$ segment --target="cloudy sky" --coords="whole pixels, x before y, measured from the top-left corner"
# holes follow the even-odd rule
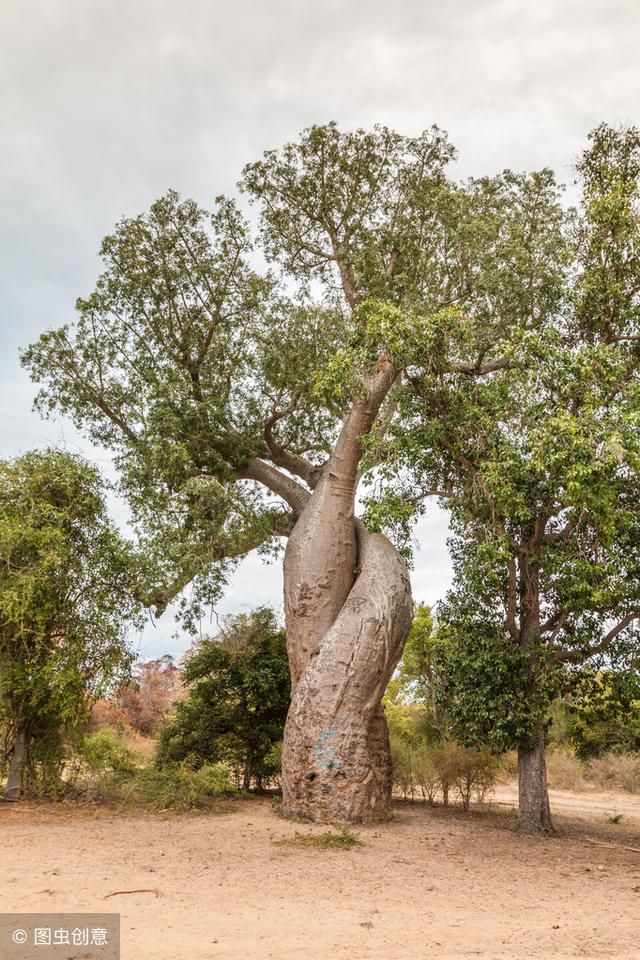
[[[382,122],[410,135],[435,122],[448,130],[459,151],[459,176],[552,165],[565,180],[590,128],[602,121],[640,124],[639,4],[631,0],[405,0],[232,0],[2,0],[0,7],[0,315],[0,456],[14,456],[32,447],[53,443],[86,453],[108,468],[106,454],[91,450],[65,421],[43,423],[31,410],[34,388],[18,365],[18,351],[43,330],[71,319],[75,298],[92,290],[99,268],[96,253],[100,240],[121,216],[137,214],[171,186],[207,205],[217,193],[231,193],[244,163],[294,137],[306,125],[336,119],[347,129]],[[433,602],[444,593],[449,577],[446,516],[434,508],[418,529],[420,548],[412,575],[415,597]],[[280,573],[251,557],[244,562],[217,611],[222,614],[263,602],[280,603]],[[167,615],[138,639],[141,657],[182,652],[186,642]]]

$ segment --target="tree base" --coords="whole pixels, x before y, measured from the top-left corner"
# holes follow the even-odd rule
[[[544,733],[539,731],[533,746],[521,746],[518,751],[519,801],[517,832],[528,835],[545,835],[555,832],[551,816],[549,801],[546,771]]]
[[[387,727],[383,709],[380,704],[369,725],[368,736],[358,735],[357,729],[326,729],[319,732],[311,743],[293,722],[289,723],[283,756],[283,814],[291,818],[320,823],[369,823],[389,820],[392,815],[392,774]]]

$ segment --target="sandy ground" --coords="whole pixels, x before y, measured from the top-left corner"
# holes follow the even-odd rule
[[[65,806],[54,809],[0,804],[0,909],[4,911],[119,911],[122,919],[123,960],[295,960],[453,958],[482,957],[488,960],[579,957],[637,959],[640,954],[640,853],[589,843],[585,838],[640,847],[640,800],[626,795],[552,793],[560,833],[552,838],[530,839],[512,833],[511,787],[503,787],[490,809],[468,813],[399,802],[392,823],[357,830],[363,846],[347,849],[309,848],[278,842],[325,829],[286,822],[274,814],[269,800],[230,801],[221,813],[176,817],[128,816]],[[617,826],[608,819],[614,811],[625,815]],[[108,894],[141,889],[148,892]]]

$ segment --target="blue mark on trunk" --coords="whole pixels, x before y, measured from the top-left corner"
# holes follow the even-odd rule
[[[337,770],[341,768],[341,763],[338,759],[333,740],[337,737],[337,732],[333,730],[326,730],[321,733],[318,739],[318,742],[313,751],[316,766],[322,770]]]

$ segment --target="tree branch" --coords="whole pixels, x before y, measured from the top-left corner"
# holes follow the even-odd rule
[[[322,467],[314,464],[302,456],[278,443],[273,434],[273,428],[276,423],[290,412],[292,412],[293,406],[283,411],[273,411],[264,427],[264,435],[268,450],[268,458],[274,463],[304,480],[311,489],[315,488],[322,474]]]
[[[213,541],[205,546],[198,558],[200,562],[212,563],[243,556],[262,545],[271,536],[289,536],[295,524],[295,516],[290,513],[283,513],[274,517],[269,530],[254,531],[238,541]],[[141,598],[142,604],[147,607],[154,607],[155,618],[159,618],[173,599],[175,599],[194,577],[195,573],[193,568],[174,580],[170,585]]]
[[[247,479],[256,481],[269,489],[287,502],[297,516],[309,501],[310,493],[300,484],[263,460],[253,456],[244,468],[236,472],[237,479]]]
[[[616,637],[628,626],[636,619],[640,618],[640,612],[636,611],[627,615],[613,627],[599,643],[585,650],[557,650],[548,661],[550,666],[565,662],[581,662],[599,653],[605,652]]]

